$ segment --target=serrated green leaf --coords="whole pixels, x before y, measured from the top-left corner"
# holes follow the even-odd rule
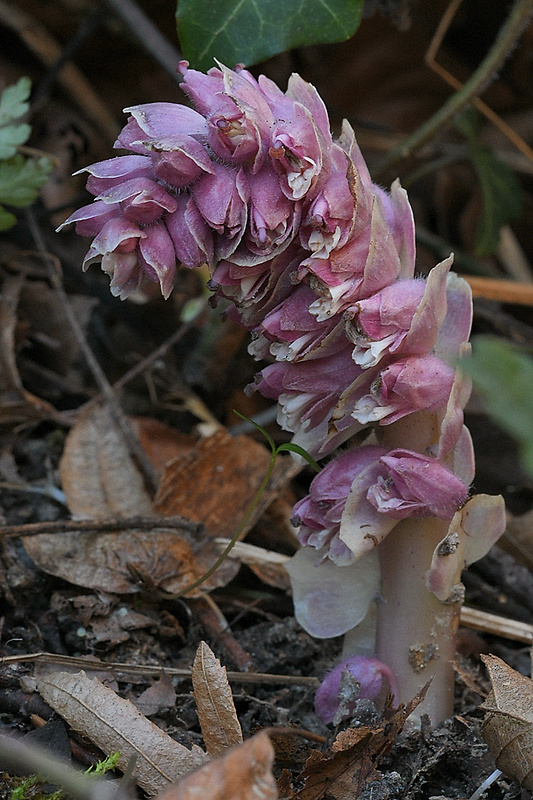
[[[264,60],[278,53],[303,45],[334,42],[346,40],[355,33],[360,23],[363,0],[178,0],[176,15],[178,34],[184,56],[195,69],[207,70],[213,66],[215,58],[230,67],[242,62],[248,66]]]
[[[16,217],[12,213],[7,211],[4,207],[0,205],[0,232],[7,230],[12,227],[16,224]]]
[[[533,478],[533,358],[515,348],[504,340],[488,336],[474,337],[472,357],[462,363],[461,367],[471,375],[474,385],[483,398],[487,411],[500,426],[516,439],[519,444],[524,466]]]
[[[28,100],[31,89],[31,80],[27,77],[21,77],[17,83],[4,89],[0,97],[0,126],[3,126],[13,121],[18,119],[28,112],[29,108]]]
[[[47,177],[53,166],[52,162],[46,157],[24,159],[20,153],[0,164],[0,202],[17,207],[24,207],[31,204],[36,198],[39,191],[46,181]]]
[[[17,125],[8,125],[4,127],[0,127],[0,160],[10,159],[15,154],[18,147],[26,142],[30,135],[31,131],[31,127],[27,123],[22,123]]]

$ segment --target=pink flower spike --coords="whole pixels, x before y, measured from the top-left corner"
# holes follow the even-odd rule
[[[396,694],[396,680],[390,668],[377,659],[356,655],[345,659],[326,675],[317,691],[315,698],[315,710],[317,715],[325,724],[333,723],[337,724],[353,713],[357,699],[365,699],[384,702],[388,693]],[[343,673],[348,673],[358,683],[358,692],[343,691],[342,682]]]
[[[164,223],[159,221],[143,229],[146,235],[139,243],[139,253],[141,266],[149,279],[159,283],[163,297],[167,299],[172,291],[176,269],[176,262],[174,246],[171,238]]]
[[[98,162],[73,174],[80,174],[84,172],[90,172],[86,187],[92,194],[97,195],[111,187],[133,178],[147,178],[154,177],[150,158],[143,155],[124,155]]]
[[[439,461],[408,450],[396,449],[382,456],[380,460],[387,468],[386,478],[381,478],[368,491],[367,498],[379,512],[389,514],[398,519],[402,519],[412,514],[426,516],[432,515],[445,519],[451,519],[458,507],[464,503],[468,496],[468,487]]]
[[[125,218],[142,226],[156,221],[166,212],[174,212],[177,206],[176,200],[158,183],[148,178],[136,177],[104,190],[97,199],[113,205],[118,203]]]
[[[57,228],[57,232],[61,231],[64,227],[72,223],[76,224],[76,231],[79,235],[86,236],[94,236],[98,234],[107,223],[114,219],[121,217],[121,212],[119,204],[111,205],[101,200],[96,200],[92,204],[81,207],[72,214]]]

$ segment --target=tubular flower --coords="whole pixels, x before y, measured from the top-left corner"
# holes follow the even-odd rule
[[[309,495],[297,503],[294,509],[292,522],[299,527],[298,538],[303,545],[317,549],[340,566],[346,565],[374,548],[394,527],[398,521],[409,516],[435,516],[449,520],[468,497],[468,487],[440,461],[409,450],[399,449],[390,451],[378,446],[367,445],[341,454],[326,465],[311,483]]]

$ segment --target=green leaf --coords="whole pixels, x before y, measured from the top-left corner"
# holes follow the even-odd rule
[[[322,469],[319,465],[305,449],[298,445],[293,443],[284,443],[278,447],[276,452],[293,452],[299,455],[306,460],[309,465],[318,473]]]
[[[46,181],[47,176],[53,167],[51,160],[45,157],[25,159],[21,154],[18,154],[0,164],[0,202],[17,207],[24,207],[30,205],[36,198],[40,189]]]
[[[4,207],[0,205],[0,232],[7,230],[15,225],[17,220],[15,216],[10,212],[7,211]]]
[[[6,88],[0,96],[0,159],[7,159],[15,154],[18,146],[25,143],[29,137],[31,129],[27,123],[10,124],[15,120],[26,114],[29,108],[28,99],[31,87],[31,82],[29,78],[23,77],[15,84]]]
[[[468,140],[470,157],[479,179],[482,196],[482,214],[477,226],[475,242],[477,255],[484,256],[493,254],[498,247],[501,227],[521,214],[523,202],[522,187],[515,174],[490,150],[479,142],[479,133],[481,129],[480,114],[470,106],[456,120],[456,126]]]
[[[483,398],[487,411],[500,426],[518,441],[525,469],[533,478],[533,358],[509,344],[504,340],[488,336],[476,336],[473,341],[472,358],[462,362],[461,367],[471,375],[474,385]]]
[[[0,97],[0,126],[4,126],[14,120],[16,120],[28,112],[29,108],[28,100],[31,88],[31,80],[27,77],[21,77],[17,83],[4,89]]]
[[[215,58],[230,67],[242,62],[248,66],[264,60],[278,53],[303,45],[344,41],[354,34],[360,23],[363,0],[178,0],[176,14],[178,34],[184,56],[195,69],[206,70],[214,66]]]
[[[0,160],[11,158],[16,153],[18,146],[24,144],[27,140],[31,132],[30,126],[25,123],[15,125],[9,125],[5,127],[0,127]]]

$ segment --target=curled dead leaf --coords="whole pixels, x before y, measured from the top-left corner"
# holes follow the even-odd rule
[[[231,749],[223,756],[214,760],[181,779],[164,793],[158,800],[236,800],[276,800],[278,796],[272,770],[274,755],[273,748],[266,733],[261,732],[239,745]]]
[[[122,594],[137,592],[145,586],[176,594],[203,575],[218,555],[211,540],[202,542],[201,533],[193,543],[185,524],[183,530],[165,528],[163,516],[160,527],[148,531],[132,530],[114,531],[107,533],[79,533],[45,534],[24,538],[24,545],[32,560],[44,571],[75,584],[105,592]],[[139,516],[157,516],[138,469],[133,461],[120,431],[107,407],[92,406],[81,414],[68,436],[60,466],[62,485],[72,517],[80,519],[92,519]],[[203,588],[208,589],[222,585],[234,577],[240,565],[228,558],[224,565]]]
[[[139,785],[150,795],[158,794],[166,789],[181,776],[205,763],[209,757],[196,745],[190,750],[174,740],[146,718],[131,702],[122,698],[95,679],[89,679],[84,671],[76,673],[58,672],[45,675],[38,680],[37,687],[39,692],[49,705],[75,730],[86,736],[106,753],[119,752],[118,768],[125,770],[131,758],[136,757],[135,777]]]
[[[533,790],[533,681],[514,670],[502,660],[492,655],[480,656],[487,667],[491,681],[492,689],[481,707],[487,712],[482,725],[482,735],[492,752],[497,767],[503,772],[526,789]]]
[[[198,647],[192,669],[193,690],[199,719],[206,749],[209,755],[214,758],[222,754],[229,748],[242,742],[242,731],[237,716],[230,687],[227,679],[226,670],[220,663],[208,645],[202,641]]]

